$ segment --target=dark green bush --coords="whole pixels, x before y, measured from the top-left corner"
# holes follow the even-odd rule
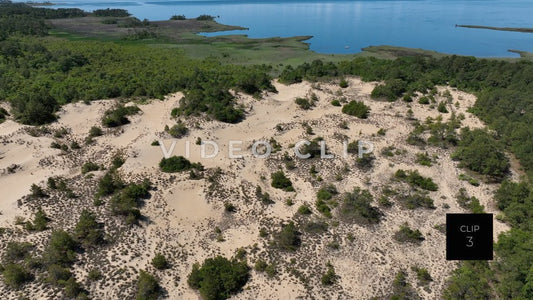
[[[152,264],[156,269],[161,270],[166,269],[170,267],[170,265],[167,259],[160,253],[156,253],[156,254],[152,260],[151,262]]]
[[[160,169],[164,172],[171,173],[186,171],[192,169],[196,165],[192,163],[184,157],[182,156],[173,156],[169,158],[164,158],[160,161],[159,165]]]
[[[238,293],[247,282],[249,278],[249,268],[245,261],[238,261],[235,259],[229,260],[222,256],[218,256],[213,258],[209,258],[204,261],[202,265],[194,264],[192,271],[188,278],[188,284],[194,289],[198,290],[203,298],[207,300],[211,300],[228,299],[234,294]]]
[[[105,112],[104,116],[102,120],[102,124],[106,127],[116,127],[130,123],[130,122],[127,116],[136,114],[141,110],[136,106],[129,106],[127,107],[122,105],[118,105],[118,106]]]
[[[434,183],[432,179],[423,176],[419,174],[417,170],[411,171],[405,171],[401,169],[398,169],[395,174],[395,178],[402,181],[406,182],[411,185],[417,187],[430,191],[438,191],[438,186]]]
[[[33,278],[32,274],[27,271],[23,266],[11,263],[3,266],[2,276],[3,274],[4,283],[9,287],[14,289],[18,289],[26,283],[32,280]]]
[[[83,210],[74,229],[74,237],[77,241],[79,243],[85,246],[92,246],[97,245],[103,243],[104,239],[104,232],[101,225],[96,220],[96,215],[88,210]]]
[[[82,174],[86,174],[86,173],[94,171],[98,171],[100,168],[101,167],[97,164],[93,162],[87,162],[82,165],[81,170]]]
[[[186,20],[186,17],[183,15],[175,15],[171,16],[170,20]]]
[[[370,112],[370,108],[363,103],[364,102],[360,102],[353,100],[346,104],[342,107],[342,112],[349,115],[359,117],[357,118],[365,119],[367,118]]]
[[[272,174],[271,173],[272,184],[271,182],[272,187],[284,190],[285,191],[294,191],[291,180],[290,179],[286,177],[283,171],[278,171]]]

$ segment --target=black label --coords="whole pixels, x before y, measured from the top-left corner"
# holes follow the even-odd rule
[[[493,260],[493,214],[446,214],[446,260]]]

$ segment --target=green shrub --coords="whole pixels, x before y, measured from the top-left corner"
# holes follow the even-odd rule
[[[320,199],[319,198],[316,202],[316,206],[317,210],[325,216],[329,218],[332,218],[331,209],[328,204],[324,201]]]
[[[30,189],[31,193],[31,197],[36,198],[43,198],[48,197],[48,196],[41,187],[35,184],[32,184]]]
[[[115,155],[112,160],[111,162],[111,166],[110,168],[111,170],[115,170],[119,168],[125,163],[125,159],[120,155]]]
[[[401,169],[398,169],[395,174],[395,178],[402,181],[406,182],[412,186],[418,187],[430,191],[437,191],[438,187],[431,178],[424,177],[419,174],[417,170],[411,171],[405,171]]]
[[[407,82],[400,79],[390,79],[385,82],[385,84],[379,85],[375,87],[371,93],[371,97],[375,99],[385,99],[391,102],[397,99],[402,96],[402,95],[406,90],[407,86]]]
[[[268,263],[262,259],[259,259],[255,262],[254,269],[259,272],[264,272],[268,266]]]
[[[148,198],[150,195],[149,190],[151,186],[150,182],[146,179],[143,183],[139,184],[130,184],[121,190],[120,192],[110,199],[109,205],[111,210],[114,214],[126,216],[126,222],[131,224],[136,223],[141,216],[139,208],[142,204],[142,200]]]
[[[290,179],[286,177],[283,171],[278,171],[272,174],[271,175],[272,182],[271,185],[272,187],[284,190],[289,192],[294,190],[292,183]]]
[[[34,247],[34,245],[28,242],[8,242],[5,248],[2,258],[3,263],[18,263],[24,260],[30,256],[30,252]]]
[[[26,225],[26,229],[33,231],[43,231],[47,229],[47,226],[50,221],[49,217],[44,212],[40,206],[35,214],[34,219],[32,223],[28,222]]]
[[[164,158],[160,161],[159,165],[160,169],[164,172],[171,173],[186,171],[191,169],[194,168],[194,164],[192,164],[189,160],[182,156],[173,156],[169,158]]]
[[[201,266],[197,263],[193,265],[192,271],[188,277],[188,284],[194,289],[198,290],[203,298],[207,300],[229,299],[234,294],[238,293],[248,281],[249,277],[249,268],[245,261],[238,261],[235,259],[229,260],[221,256],[206,259]]]
[[[130,106],[126,107],[122,105],[118,105],[113,109],[106,111],[102,120],[102,124],[106,127],[116,127],[127,124],[130,122],[127,116],[136,114],[141,110],[136,106]]]
[[[318,137],[309,142],[309,144],[304,144],[304,145],[300,147],[300,153],[303,155],[309,155],[309,159],[320,157],[321,153],[321,147],[320,143],[323,139],[320,137]],[[327,152],[327,147],[326,149],[326,154]]]
[[[369,191],[361,189],[357,187],[351,193],[349,192],[345,194],[342,204],[340,205],[340,209],[339,213],[342,220],[349,222],[352,222],[366,224],[372,224],[377,223],[380,221],[382,214],[376,207],[370,206],[373,198]]]
[[[424,268],[420,268],[416,266],[414,266],[413,265],[412,270],[416,273],[417,279],[421,285],[426,285],[430,283],[433,279],[430,274],[428,270]]]
[[[295,102],[301,109],[307,110],[310,109],[315,105],[311,101],[306,98],[297,98],[296,97]]]
[[[214,21],[215,17],[214,16],[202,14],[203,15],[198,16],[196,19],[196,20],[201,21]]]
[[[399,229],[393,236],[395,240],[401,243],[413,243],[418,244],[425,240],[420,231],[411,229],[407,223],[402,224]]]
[[[94,171],[98,171],[100,168],[101,167],[97,164],[93,162],[87,162],[82,165],[81,170],[82,174],[86,174],[86,173]]]
[[[175,15],[171,16],[170,20],[186,20],[186,17],[183,15]]]
[[[171,127],[168,131],[168,132],[172,137],[176,138],[180,138],[188,134],[189,130],[182,122],[179,122],[179,123]]]
[[[156,269],[161,270],[166,269],[170,267],[170,265],[167,259],[160,253],[156,253],[156,254],[152,260],[151,262],[152,264]]]
[[[360,102],[353,100],[349,102],[349,103],[344,105],[342,109],[342,112],[349,115],[359,117],[357,118],[365,119],[368,117],[370,110],[371,109],[362,102]]]
[[[332,285],[336,282],[339,276],[335,273],[335,270],[332,264],[328,262],[327,266],[328,268],[327,272],[321,277],[321,282],[322,284],[327,286]]]
[[[422,97],[420,97],[418,101],[419,105],[420,104],[426,105],[430,103],[430,99],[428,97],[424,96]]]
[[[393,282],[392,287],[393,295],[388,299],[393,300],[417,300],[421,299],[414,288],[408,283],[407,278],[407,272],[403,271],[398,272]]]
[[[141,270],[137,281],[137,285],[136,300],[155,300],[159,299],[162,294],[162,290],[157,279],[152,275],[142,270]]]
[[[464,188],[460,188],[458,194],[456,195],[457,201],[460,207],[461,207],[468,210],[473,213],[484,213],[484,206],[480,204],[479,200],[475,197],[470,197],[466,194],[466,190]]]
[[[31,281],[33,277],[23,266],[11,263],[3,266],[2,274],[4,279],[4,283],[9,287],[14,289],[18,289],[27,282]]]
[[[294,223],[292,221],[287,224],[282,226],[281,230],[276,236],[275,240],[278,247],[283,250],[290,251],[295,251],[299,248],[301,244],[300,233],[297,229]]]
[[[440,102],[437,108],[437,110],[441,113],[448,113],[448,110],[446,106],[446,102],[442,101],[444,102]]]
[[[347,79],[342,78],[340,81],[339,86],[342,88],[347,88],[349,84],[348,85],[348,81],[345,80]]]
[[[426,153],[417,153],[416,156],[416,162],[421,165],[426,166],[432,166],[433,161],[431,157]]]
[[[66,232],[62,230],[57,230],[52,232],[49,242],[43,253],[43,260],[47,265],[56,264],[63,266],[68,266],[72,264],[76,259],[76,250],[78,249],[78,245],[71,235]]]
[[[317,193],[317,198],[320,200],[325,200],[323,201],[330,200],[333,196],[338,194],[338,192],[336,188],[333,184],[328,184],[320,189]]]
[[[356,160],[356,166],[360,169],[366,171],[368,171],[372,169],[373,165],[373,161],[375,160],[375,156],[373,154],[369,153],[365,153],[361,156],[363,157],[358,157]]]
[[[301,215],[310,215],[312,212],[310,208],[307,204],[303,204],[298,208],[297,213]]]
[[[339,107],[341,106],[341,104],[339,100],[336,99],[331,101],[331,105]]]
[[[97,269],[91,269],[88,273],[87,278],[92,281],[96,281],[102,278],[103,276],[101,272]]]
[[[226,212],[232,213],[237,211],[237,209],[235,205],[229,202],[225,202],[224,204],[224,208]]]
[[[432,199],[426,195],[421,193],[416,192],[414,193],[403,195],[398,196],[398,200],[405,208],[410,209],[414,209],[422,207],[425,208],[431,209],[435,209],[434,203]]]
[[[97,245],[103,243],[104,239],[104,233],[101,225],[96,220],[96,215],[88,210],[83,210],[74,229],[73,235],[77,242],[85,246],[92,246]]]
[[[464,261],[458,268],[453,271],[447,282],[446,287],[443,292],[443,299],[447,300],[466,299],[491,299],[494,295],[492,292],[490,284],[492,272],[488,266],[487,261]]]
[[[124,184],[117,173],[113,171],[108,171],[99,181],[98,185],[98,189],[97,196],[106,196],[110,195],[123,188]]]

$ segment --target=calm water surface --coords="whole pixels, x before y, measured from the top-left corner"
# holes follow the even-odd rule
[[[218,33],[205,35],[245,34],[253,38],[280,36],[284,37],[300,35],[310,35],[314,37],[308,41],[312,50],[325,53],[357,53],[363,47],[374,45],[389,45],[428,49],[440,52],[483,57],[508,56],[517,56],[506,51],[514,49],[533,52],[533,34],[462,28],[455,27],[455,24],[466,24],[502,27],[533,27],[533,0],[492,0],[478,1],[452,0],[446,1],[428,0],[408,1],[404,0],[392,1],[366,0],[354,1],[342,0],[312,1],[240,0],[218,1],[199,0],[195,1],[100,1],[52,0],[59,7],[78,7],[88,11],[109,7],[126,9],[140,19],[165,20],[176,14],[182,14],[190,18],[203,14],[218,16],[217,22],[246,27],[250,30]]]

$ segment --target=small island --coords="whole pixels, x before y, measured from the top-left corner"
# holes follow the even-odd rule
[[[518,32],[529,33],[533,33],[533,28],[523,28],[503,27],[494,27],[490,26],[472,25],[457,25],[457,24],[454,26],[458,27],[469,28],[480,29],[484,29],[502,31],[509,31]]]

